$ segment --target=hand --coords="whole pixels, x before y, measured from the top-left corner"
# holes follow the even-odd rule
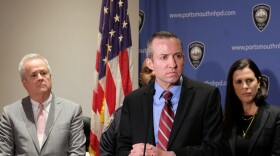
[[[129,156],[143,156],[144,150],[144,148],[145,144],[143,143],[136,143],[138,144],[134,144],[132,147],[132,151],[131,149]],[[146,147],[145,156],[155,156],[155,151],[153,151],[153,148],[154,146],[150,144],[146,144]]]
[[[164,151],[158,148],[157,147],[150,144],[146,144],[146,148],[145,156],[174,156],[174,153],[170,151]],[[130,153],[129,156],[143,156],[144,150],[144,146],[145,144],[143,143],[138,143],[136,144],[135,144],[131,147],[133,148]]]

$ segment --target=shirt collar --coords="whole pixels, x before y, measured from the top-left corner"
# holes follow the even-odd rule
[[[52,97],[52,93],[51,93],[48,99],[42,103],[44,106],[44,108],[48,107],[48,106],[51,102]],[[40,103],[32,99],[31,98],[31,102],[33,106],[33,107],[38,108],[38,107]]]
[[[180,96],[181,89],[183,80],[183,79],[182,75],[179,80],[179,83],[176,85],[175,85],[168,90],[173,94],[173,97],[172,98],[176,97],[174,98],[176,98]],[[156,91],[154,97],[157,99],[159,99],[163,97],[161,96],[164,90],[160,85],[159,87],[159,85],[155,80],[155,84],[154,87]]]

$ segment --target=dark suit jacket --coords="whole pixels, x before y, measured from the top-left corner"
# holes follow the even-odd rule
[[[181,93],[176,114],[170,136],[168,147],[168,151],[174,151],[177,156],[183,155],[194,156],[202,156],[206,155],[211,156],[219,154],[219,146],[222,136],[222,110],[220,102],[220,93],[217,88],[188,78],[183,76],[183,80]],[[131,149],[133,144],[146,142],[155,145],[153,121],[153,98],[154,82],[152,84],[134,91],[127,95],[124,100],[120,125],[119,132],[117,150],[119,155],[128,155]]]
[[[2,118],[0,124],[0,156],[14,155],[15,156],[19,155],[38,156],[54,156],[85,155],[85,137],[83,129],[82,110],[80,105],[65,99],[53,95],[51,102],[50,108],[46,125],[42,148],[40,149],[37,136],[36,130],[36,126],[31,102],[29,96],[12,104],[5,106]]]
[[[117,138],[117,134],[119,127],[118,128],[120,121],[121,117],[121,113],[122,107],[119,107],[115,112],[111,118],[108,124],[105,128],[101,135],[100,140],[99,148],[100,150],[100,156],[115,156],[116,154]]]
[[[266,106],[262,107],[259,108],[263,110],[263,114],[262,116],[259,128],[254,132],[251,138],[250,147],[249,146],[248,156],[280,156],[280,107],[271,105]],[[223,155],[228,156],[236,156],[235,153],[236,130],[234,126],[231,137],[228,141],[227,148],[224,148],[228,151]]]

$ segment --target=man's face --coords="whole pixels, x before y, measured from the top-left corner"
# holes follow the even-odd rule
[[[152,59],[148,59],[147,62],[148,67],[154,71],[156,78],[156,82],[162,87],[167,90],[168,89],[175,85],[179,80],[182,74],[184,65],[184,56],[183,54],[181,45],[178,39],[174,38],[166,39],[161,39],[155,38],[152,43],[151,48],[152,46],[152,53],[153,57]]]
[[[22,83],[24,87],[27,91],[30,97],[33,98],[40,97],[46,95],[48,95],[51,91],[52,83],[51,79],[51,75],[48,69],[46,64],[43,60],[39,59],[28,60],[24,65],[24,78],[22,81]]]
[[[151,69],[147,67],[146,62],[145,60],[143,63],[142,70],[142,72],[140,74],[141,85],[143,86],[148,85],[151,81],[155,79],[155,76],[153,70],[151,70]]]

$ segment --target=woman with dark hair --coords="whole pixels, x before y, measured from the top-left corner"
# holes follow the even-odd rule
[[[224,117],[224,136],[227,146],[224,155],[227,156],[280,156],[280,107],[267,104],[265,100],[268,94],[268,85],[256,64],[251,59],[240,59],[232,64],[227,77],[227,82]]]

